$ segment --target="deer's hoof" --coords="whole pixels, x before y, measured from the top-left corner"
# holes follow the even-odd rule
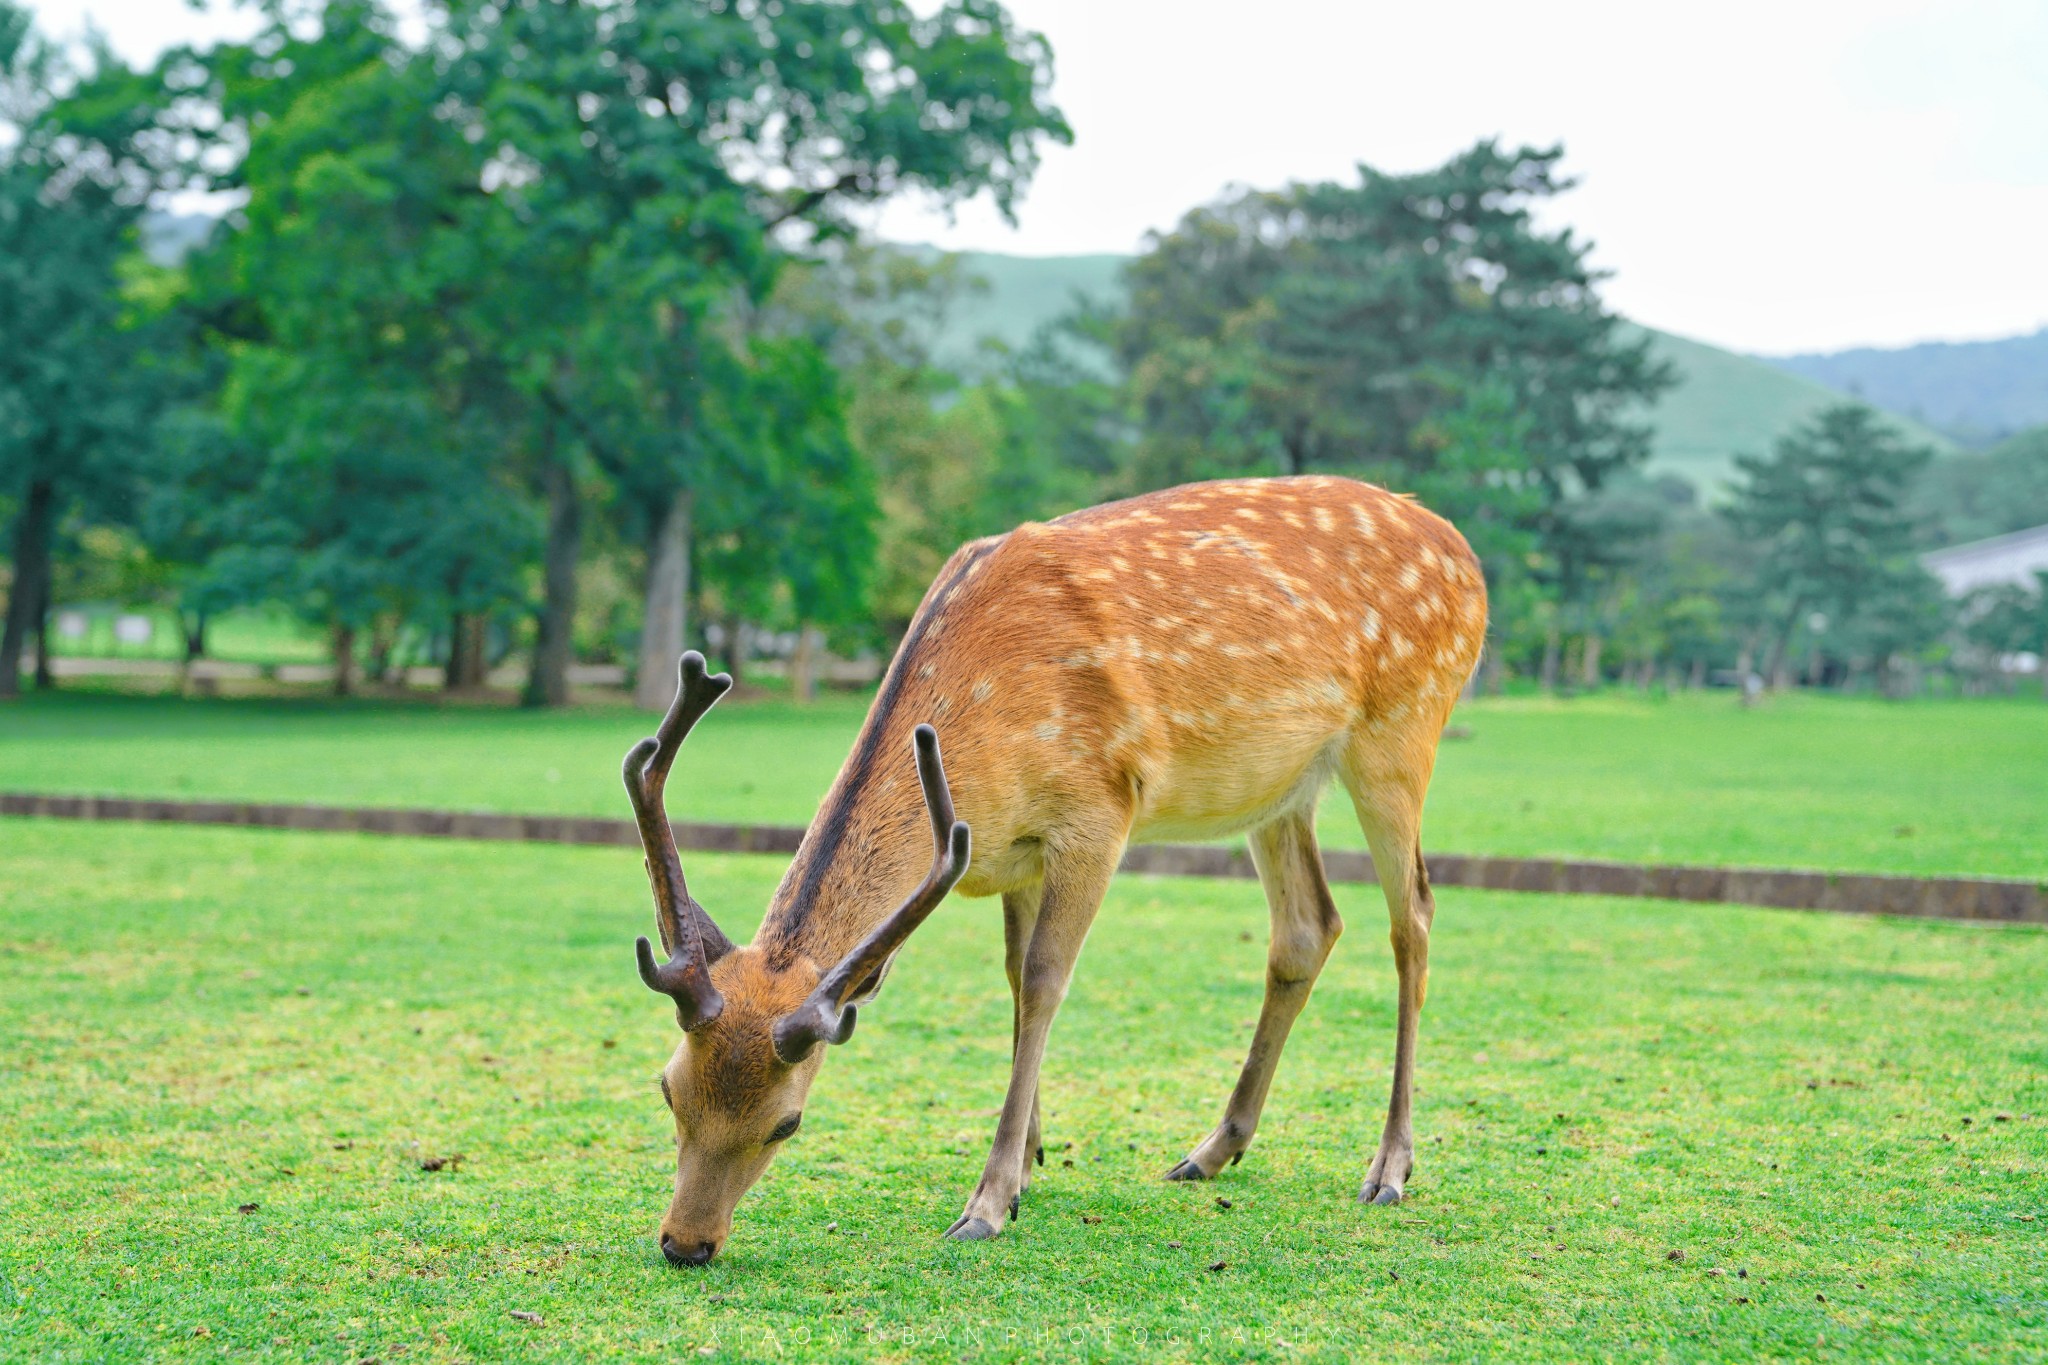
[[[1182,1161],[1166,1173],[1163,1178],[1168,1181],[1201,1181],[1209,1178],[1202,1168],[1190,1159]]]
[[[962,1215],[943,1235],[949,1240],[974,1241],[991,1239],[997,1235],[997,1229],[981,1218]]]
[[[1400,1202],[1403,1197],[1403,1189],[1394,1185],[1369,1182],[1360,1190],[1359,1202],[1377,1205],[1390,1205]]]

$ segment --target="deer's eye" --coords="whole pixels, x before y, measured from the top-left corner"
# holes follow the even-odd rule
[[[801,1113],[787,1117],[778,1124],[765,1141],[770,1145],[786,1140],[797,1132],[801,1122]]]
[[[665,1072],[658,1077],[659,1088],[665,1104],[673,1110],[673,1098]]]

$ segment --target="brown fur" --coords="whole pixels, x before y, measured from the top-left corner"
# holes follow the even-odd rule
[[[1089,509],[962,547],[929,590],[848,760],[776,894],[757,941],[714,966],[729,1016],[688,1041],[696,1103],[751,1113],[749,1132],[809,1087],[762,1052],[768,1024],[895,907],[930,865],[931,838],[910,753],[912,727],[926,721],[939,731],[958,815],[973,827],[973,858],[959,891],[1016,900],[1012,977],[1019,1011],[1013,1088],[983,1182],[954,1232],[988,1236],[1025,1180],[1020,1157],[1036,1140],[1036,1058],[1102,888],[1127,842],[1283,830],[1254,844],[1276,920],[1267,1012],[1225,1125],[1182,1166],[1206,1178],[1248,1144],[1281,1042],[1338,930],[1307,818],[1331,777],[1348,787],[1383,873],[1403,985],[1395,1103],[1367,1191],[1398,1190],[1407,1173],[1406,1101],[1430,910],[1417,852],[1420,811],[1440,731],[1477,659],[1486,627],[1483,576],[1454,528],[1408,499],[1347,478],[1305,477],[1201,483]]]

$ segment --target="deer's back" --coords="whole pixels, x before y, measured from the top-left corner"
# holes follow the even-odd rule
[[[923,719],[939,727],[962,814],[976,829],[975,869],[963,889],[988,892],[1011,880],[1001,850],[1074,833],[1073,822],[1127,814],[1136,838],[1208,837],[1252,826],[1320,787],[1347,746],[1384,733],[1388,743],[1431,744],[1477,657],[1486,622],[1483,577],[1465,541],[1449,524],[1407,499],[1350,479],[1311,477],[1193,484],[1089,509],[962,547],[932,585],[869,722],[888,743]]]

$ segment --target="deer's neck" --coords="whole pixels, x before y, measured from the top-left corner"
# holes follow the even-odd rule
[[[918,885],[934,862],[933,836],[913,757],[911,737],[916,721],[938,713],[926,683],[941,642],[931,631],[943,605],[999,542],[994,538],[963,546],[928,592],[890,666],[860,734],[780,886],[757,939],[776,957],[808,956],[828,969],[879,925]]]
[[[820,809],[774,897],[757,941],[782,960],[805,955],[828,969],[878,925],[917,887],[933,863],[933,835],[911,760],[907,727],[904,734],[873,742],[864,734]]]

